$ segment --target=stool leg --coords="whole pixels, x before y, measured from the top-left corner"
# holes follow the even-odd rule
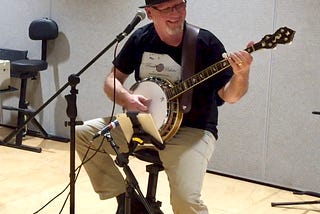
[[[20,93],[19,102],[19,108],[22,109],[27,109],[26,97],[27,83],[27,79],[21,79]],[[25,119],[25,113],[21,111],[18,111],[17,122],[17,127],[21,127],[24,123]],[[17,145],[21,145],[22,144],[23,132],[25,131],[21,130],[16,136],[16,143]]]
[[[13,110],[18,111],[17,122],[16,127],[17,125],[17,129],[20,129],[23,125],[25,121],[26,113],[25,111],[21,111],[20,109],[24,110],[27,109],[28,105],[26,101],[27,80],[28,79],[24,78],[22,79],[21,80],[20,89],[19,104],[18,108],[14,108],[9,106],[3,106],[3,109],[9,110]],[[13,132],[6,137],[3,141],[2,143],[0,140],[0,145],[26,150],[40,153],[42,148],[38,147],[34,147],[22,144],[22,140],[24,133],[27,130],[24,126],[25,130],[21,129],[21,131],[20,131],[15,134],[16,138],[15,139],[15,143],[9,143],[13,136],[10,135],[15,132]]]
[[[149,174],[147,191],[146,198],[147,200],[153,208],[155,212],[156,213],[158,214],[163,213],[160,209],[162,203],[160,201],[156,201],[156,193],[158,178],[159,171],[161,171],[164,169],[162,165],[156,164],[146,165],[146,170]]]
[[[45,139],[49,139],[57,141],[65,142],[69,142],[69,138],[67,138],[50,134],[46,132],[46,131],[38,121],[33,117],[31,120],[32,123],[40,132],[32,130],[28,130],[27,125],[25,122],[27,120],[32,116],[33,116],[34,112],[33,110],[28,109],[29,104],[27,100],[26,101],[27,88],[27,84],[28,78],[21,78],[19,102],[18,107],[4,106],[3,105],[3,109],[9,110],[16,111],[18,112],[16,125],[17,129],[21,129],[21,131],[15,133],[16,138],[16,142],[15,145],[18,146],[22,146],[22,140],[24,136],[25,135],[29,135],[39,137],[41,137]],[[12,139],[12,135],[11,138],[7,139],[7,137],[4,141],[6,142]],[[36,151],[38,152],[39,150],[37,147]]]

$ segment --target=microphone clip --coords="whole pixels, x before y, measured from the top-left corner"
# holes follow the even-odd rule
[[[127,25],[127,26],[122,33],[121,33],[116,37],[118,42],[119,42],[125,38],[125,37],[129,35],[138,23],[143,20],[146,16],[145,14],[142,10],[138,10],[135,16],[129,25]]]

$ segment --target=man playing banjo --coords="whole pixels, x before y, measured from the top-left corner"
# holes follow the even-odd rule
[[[174,124],[163,124],[164,127],[174,127],[174,131],[167,134],[169,128],[160,128],[165,142],[165,149],[159,151],[160,158],[163,164],[170,186],[170,200],[174,214],[204,214],[209,213],[207,207],[201,199],[201,190],[208,163],[213,152],[218,135],[217,127],[218,115],[218,107],[224,103],[235,103],[247,92],[249,79],[249,71],[253,58],[248,52],[244,51],[229,53],[225,60],[222,56],[226,51],[219,39],[210,32],[201,28],[196,28],[197,32],[195,39],[194,48],[185,49],[184,39],[187,35],[186,10],[187,0],[145,0],[145,5],[141,7],[145,9],[147,16],[152,22],[138,29],[131,35],[118,55],[113,62],[114,66],[105,79],[104,90],[108,97],[129,111],[137,111],[156,115],[158,110],[163,113],[154,117],[156,123],[171,123],[172,119]],[[101,200],[115,197],[120,201],[124,196],[126,185],[124,178],[109,154],[115,154],[109,143],[105,142],[95,156],[84,165],[95,191],[99,194]],[[76,147],[80,158],[84,157],[90,145],[89,157],[99,147],[102,137],[96,138],[91,146],[90,142],[93,136],[110,122],[110,118],[100,118],[88,121],[76,129]],[[191,90],[184,90],[187,84],[183,84],[183,93],[176,97],[166,91],[185,79],[185,63],[193,62],[194,69],[191,75],[196,74],[210,66],[224,59],[224,65],[229,65],[216,75],[198,84],[194,84]],[[111,134],[121,151],[128,151],[127,144],[121,128],[111,130]],[[122,86],[131,73],[139,82],[132,91]],[[183,95],[191,91],[187,105],[181,104]],[[160,98],[149,97],[150,90],[160,94]],[[194,51],[194,56],[191,60],[185,50]],[[117,213],[123,213],[123,204],[119,204]],[[166,109],[172,105],[178,105],[178,108]],[[163,114],[171,118],[161,118]],[[174,115],[166,115],[166,111]],[[202,79],[202,74],[197,77]],[[164,99],[165,104],[161,103]]]

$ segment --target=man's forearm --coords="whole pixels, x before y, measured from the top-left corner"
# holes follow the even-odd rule
[[[126,102],[125,102],[130,92],[126,89],[125,89],[120,81],[116,78],[114,80],[114,77],[111,73],[106,79],[104,85],[104,91],[108,97],[112,100],[115,100],[116,103],[122,106],[124,106]]]
[[[235,103],[240,100],[240,98],[244,96],[248,90],[249,84],[249,74],[245,74],[247,75],[234,75],[231,79],[225,86],[225,87],[220,90],[219,93],[220,97],[225,101],[229,103]]]

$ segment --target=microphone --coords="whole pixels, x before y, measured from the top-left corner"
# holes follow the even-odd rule
[[[131,22],[125,29],[122,34],[124,36],[126,36],[131,33],[131,32],[138,23],[144,19],[146,15],[142,10],[138,10],[135,16]]]
[[[104,135],[111,130],[121,125],[119,124],[118,120],[114,120],[95,134],[92,139],[94,139],[102,135]]]

